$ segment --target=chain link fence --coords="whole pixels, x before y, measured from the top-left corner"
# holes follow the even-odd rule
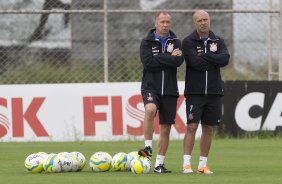
[[[176,0],[172,1],[166,0],[7,0],[0,2],[0,84],[27,84],[50,83],[81,83],[104,82],[130,82],[141,81],[142,67],[139,56],[139,48],[141,40],[154,25],[154,11],[158,9],[166,9],[170,11],[173,17],[173,30],[181,40],[193,31],[192,13],[196,9],[206,9],[211,14],[211,26],[213,31],[224,38],[231,54],[231,61],[229,66],[223,69],[223,80],[278,80],[280,46],[281,42],[280,11],[280,0],[218,0],[210,1]],[[185,63],[178,70],[178,79],[183,81],[185,77]]]

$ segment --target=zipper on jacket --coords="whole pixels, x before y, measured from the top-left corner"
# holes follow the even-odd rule
[[[162,83],[161,92],[161,96],[163,96],[164,90],[164,70],[162,70]],[[166,52],[165,51],[165,48],[167,43],[167,39],[164,46],[163,46],[161,42],[162,48],[162,53]]]
[[[161,94],[163,97],[164,89],[164,70],[162,70],[162,89]]]
[[[162,71],[162,83],[161,96],[163,96],[164,90],[164,76],[165,74],[163,69]],[[173,40],[174,40],[174,38],[172,39],[167,39],[164,46],[163,47],[161,43],[159,40],[158,43],[159,41],[162,47],[162,53],[165,53],[165,49],[168,41]]]
[[[206,76],[205,89],[205,94],[207,97],[207,92],[208,78],[208,71],[206,71]],[[206,54],[207,52],[207,43],[209,39],[208,38],[205,42],[204,40],[204,48],[205,46],[204,51]]]
[[[163,97],[164,89],[164,77],[165,73],[163,69],[162,71],[162,89],[161,94]],[[168,41],[170,40],[174,40],[172,39],[167,39],[164,45],[163,47],[162,45],[162,53],[165,53],[165,49]]]

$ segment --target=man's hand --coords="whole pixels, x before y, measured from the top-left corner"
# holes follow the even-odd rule
[[[175,48],[171,54],[173,56],[181,56],[182,55],[182,51],[177,48],[176,50]]]

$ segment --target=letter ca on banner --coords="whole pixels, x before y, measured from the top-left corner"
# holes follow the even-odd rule
[[[23,105],[23,99],[21,98],[11,98],[11,107],[8,107],[8,100],[0,97],[0,138],[4,137],[5,136],[11,131],[11,136],[14,137],[24,137],[24,120],[28,123],[31,129],[32,129],[36,136],[41,137],[49,136],[47,132],[40,121],[37,116],[37,113],[46,98],[42,97],[33,98],[26,110],[24,110]],[[7,114],[11,114],[11,119],[10,121]]]
[[[269,111],[266,116],[264,123],[263,121],[263,117],[262,113],[265,107],[264,105],[265,103],[265,94],[260,92],[251,92],[253,93],[249,93],[242,98],[240,100],[237,105],[235,109],[235,120],[240,128],[246,131],[247,131],[269,130],[274,131],[277,127],[282,126],[282,93],[277,93],[277,94],[271,106]],[[254,109],[255,112],[253,117],[250,113],[251,109]]]

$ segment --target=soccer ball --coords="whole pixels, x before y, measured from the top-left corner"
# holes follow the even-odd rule
[[[39,173],[43,171],[43,160],[41,156],[41,155],[34,153],[26,157],[24,164],[26,169],[27,169],[28,172],[37,173]]]
[[[132,160],[136,157],[138,156],[138,152],[136,151],[131,151],[133,152],[129,152],[127,155],[127,161],[125,167],[125,169],[129,171],[132,167]]]
[[[107,171],[111,169],[111,163],[112,159],[111,155],[105,152],[96,152],[96,153],[92,155],[89,161],[89,165],[92,170],[92,171],[97,172],[102,172]]]
[[[111,166],[112,161],[112,157],[109,153],[101,151],[97,152],[93,155],[98,156],[102,155],[102,158],[103,156],[106,161],[107,159],[107,161]]]
[[[149,158],[141,156],[139,156],[135,157],[132,161],[132,166],[131,171],[136,174],[143,174],[143,173],[145,174],[150,172],[151,162]]]
[[[86,161],[85,157],[82,153],[78,152],[71,152],[71,154],[75,155],[78,159],[79,161],[78,166],[78,170],[76,171],[81,171],[84,167],[86,163]]]
[[[52,167],[53,172],[67,172],[72,171],[72,166],[73,164],[72,159],[69,153],[67,152],[60,152],[59,155],[58,153],[54,159],[53,164],[53,169]]]
[[[127,170],[125,168],[125,166],[127,162],[127,154],[123,152],[118,152],[120,153],[115,154],[112,160],[112,166],[115,171],[123,171]]]
[[[37,152],[36,154],[40,155],[42,158],[43,159],[47,156],[49,155],[45,152]]]
[[[77,157],[76,155],[70,153],[69,155],[72,161],[72,166],[71,171],[74,172],[78,171],[80,165],[80,161]]]
[[[58,158],[58,156],[56,156],[53,161],[52,172],[57,173],[63,172],[62,171],[61,164]]]
[[[54,159],[56,158],[57,154],[53,153],[50,154],[43,159],[43,168],[45,172],[53,173],[53,167]]]

